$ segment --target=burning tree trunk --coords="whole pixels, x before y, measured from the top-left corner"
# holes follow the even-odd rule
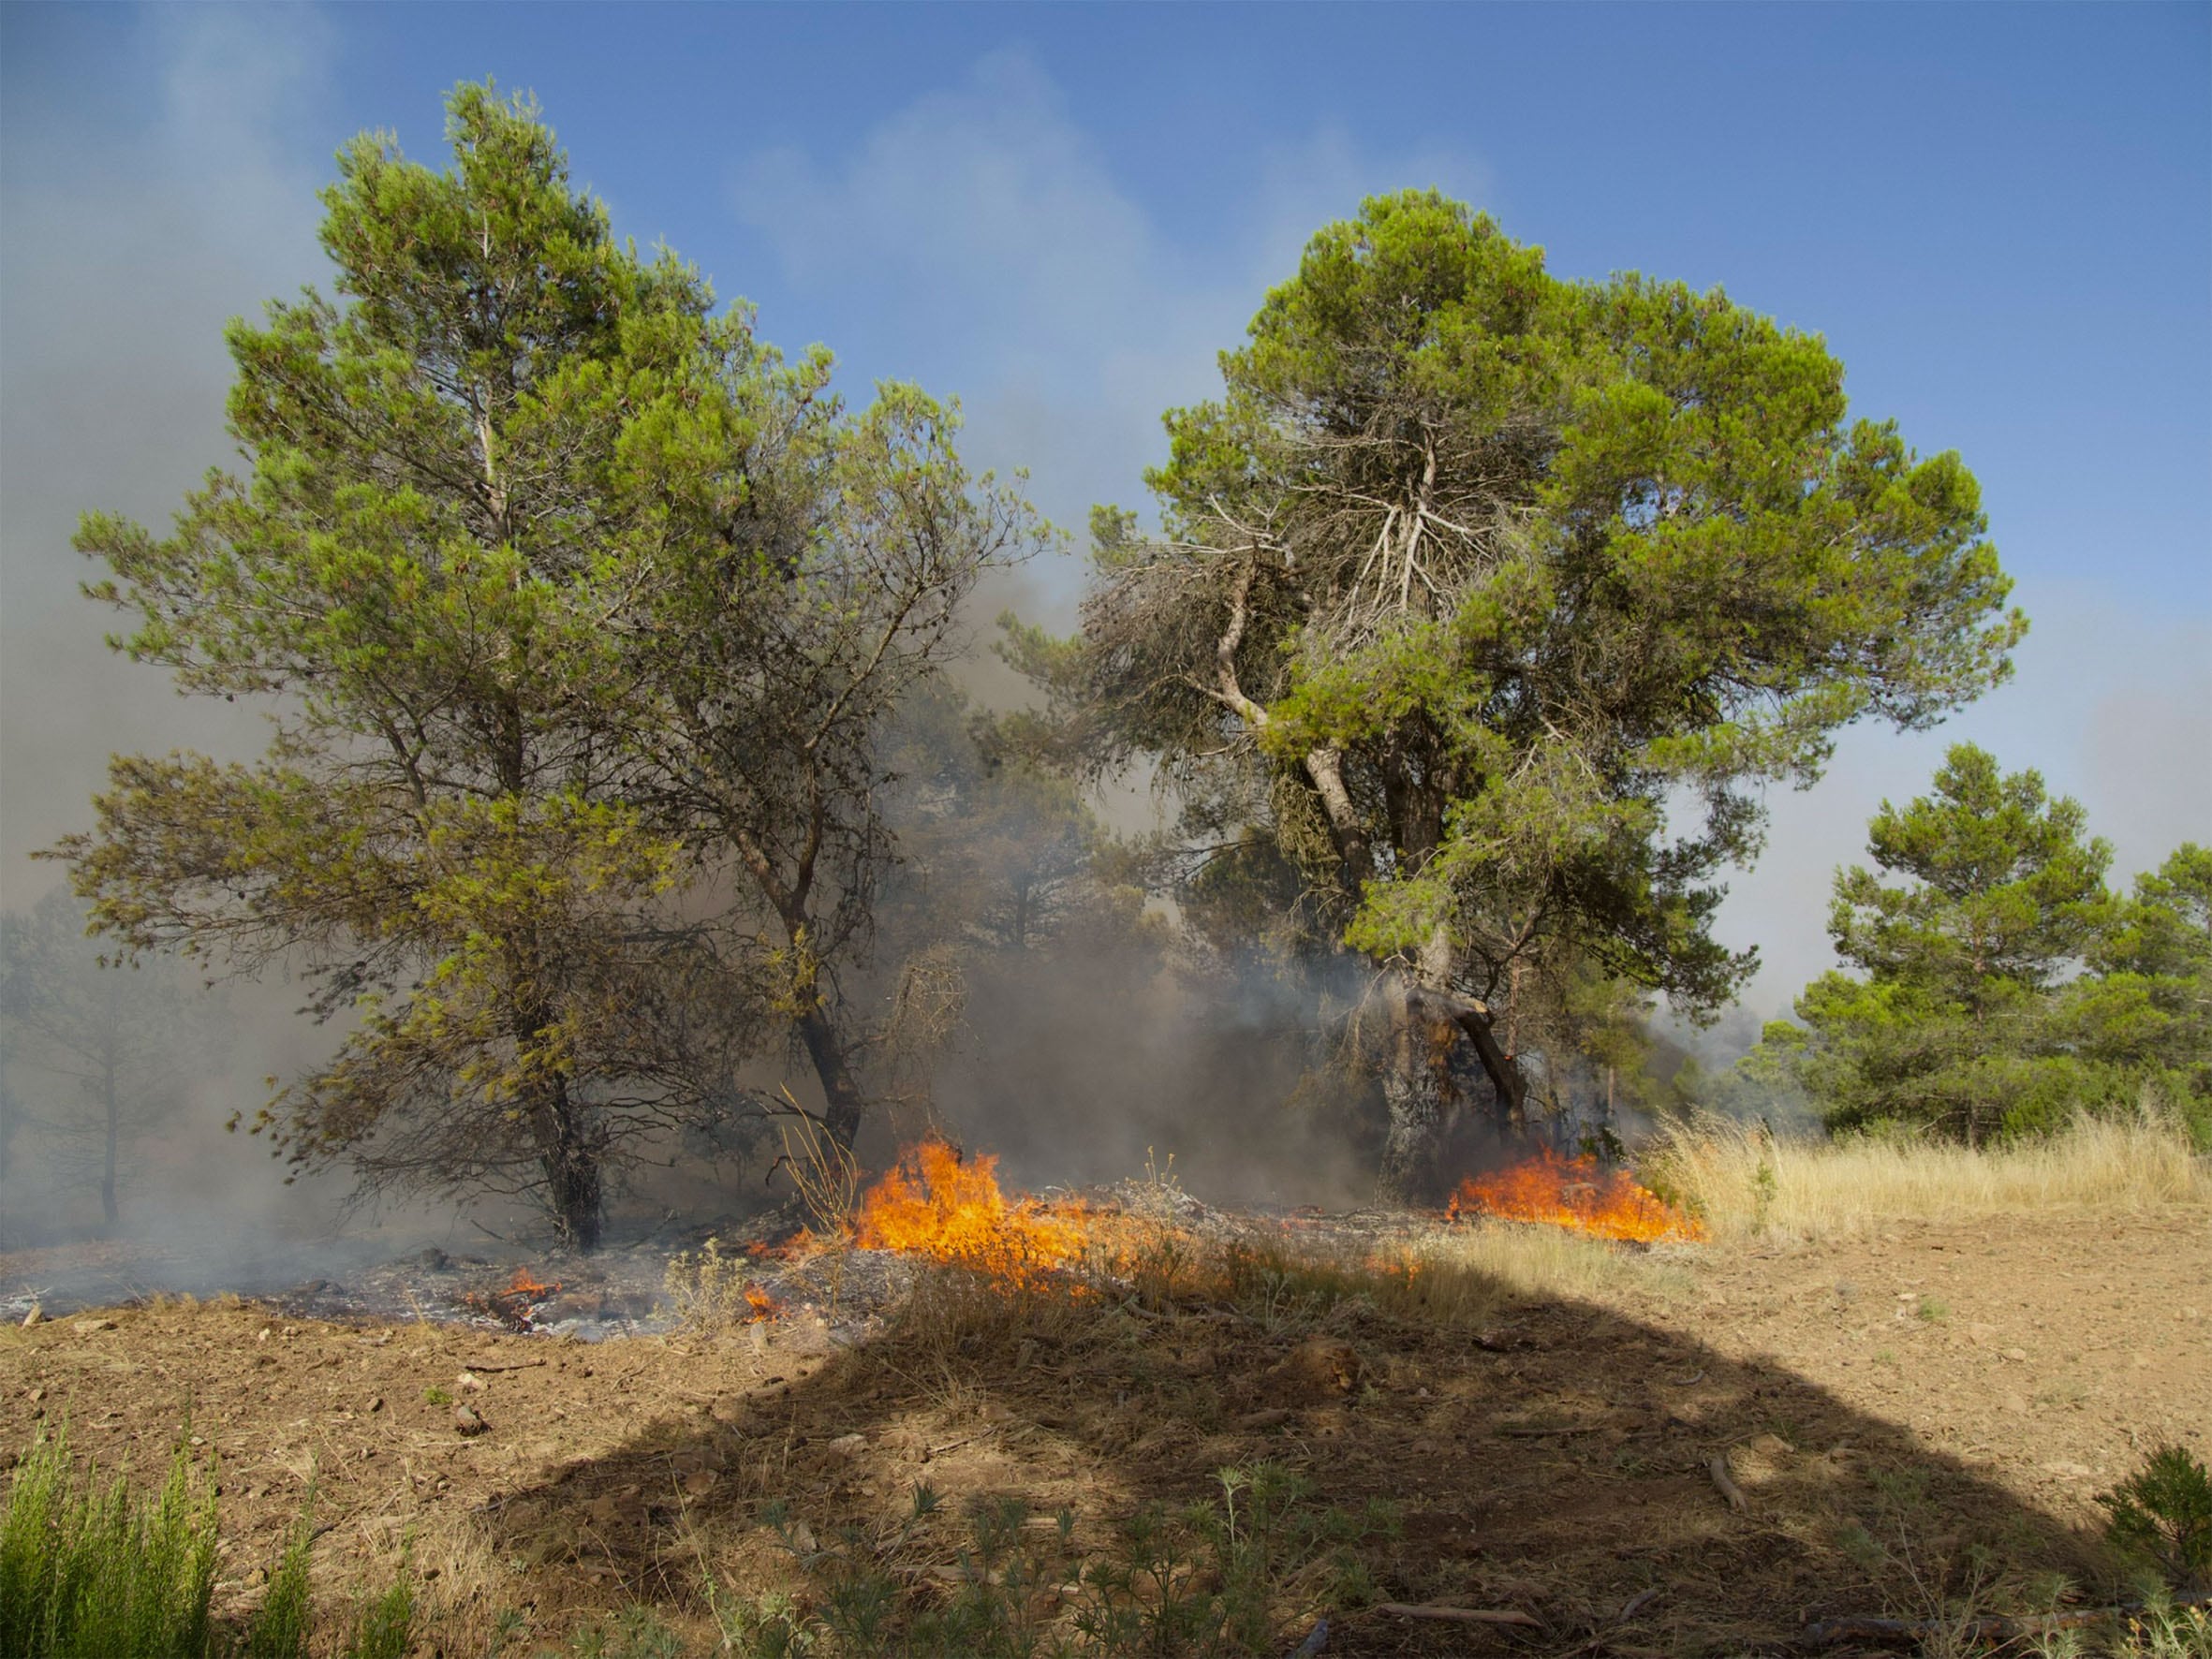
[[[1433,1167],[1437,1143],[1457,1094],[1453,1064],[1462,1039],[1470,1044],[1491,1086],[1501,1131],[1515,1138],[1526,1134],[1526,1083],[1515,1060],[1500,1048],[1491,1028],[1487,1007],[1453,991],[1407,978],[1397,987],[1390,1051],[1380,1084],[1390,1119],[1378,1185],[1391,1197],[1409,1197],[1423,1171]]]
[[[1379,1188],[1393,1197],[1409,1197],[1423,1169],[1428,1168],[1453,1097],[1449,1060],[1459,1035],[1450,1020],[1438,1019],[1417,994],[1403,998],[1394,1019],[1391,1048],[1380,1086],[1390,1119],[1379,1177]]]

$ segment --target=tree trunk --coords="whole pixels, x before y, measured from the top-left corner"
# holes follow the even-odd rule
[[[117,1198],[117,1167],[120,1133],[120,1102],[114,1064],[111,1060],[103,1068],[103,1081],[105,1114],[101,1194],[104,1231],[112,1234],[119,1225],[119,1210]]]
[[[1452,1099],[1449,1066],[1458,1034],[1453,1022],[1440,1015],[1416,987],[1408,985],[1398,998],[1392,1020],[1391,1047],[1380,1085],[1388,1111],[1388,1129],[1377,1183],[1381,1196],[1403,1201],[1418,1196],[1425,1175],[1434,1169],[1437,1146]]]
[[[1502,1130],[1516,1138],[1525,1135],[1527,1128],[1526,1104],[1526,1082],[1514,1056],[1505,1051],[1497,1043],[1490,1026],[1487,1011],[1469,1000],[1456,1013],[1457,1021],[1473,1045],[1496,1094]]]
[[[597,1249],[602,1239],[603,1185],[599,1153],[587,1136],[582,1111],[570,1094],[568,1078],[555,1073],[526,1086],[525,1112],[546,1183],[546,1202],[562,1242],[582,1253]],[[521,1019],[521,1039],[525,1047],[536,1044],[554,1019],[551,1009],[532,1008]]]
[[[556,1079],[538,1089],[539,1098],[529,1112],[538,1148],[539,1164],[547,1182],[547,1202],[562,1242],[582,1253],[597,1249],[601,1241],[603,1215],[602,1172],[597,1152],[585,1142],[564,1079]]]
[[[1472,1045],[1495,1093],[1502,1132],[1516,1138],[1526,1133],[1526,1084],[1515,1059],[1499,1047],[1491,1027],[1488,1008],[1453,989],[1457,952],[1440,929],[1421,950],[1417,971],[1400,974],[1393,1018],[1392,1046],[1381,1086],[1390,1119],[1378,1185],[1383,1195],[1401,1199],[1416,1195],[1423,1171],[1431,1167],[1449,1108],[1454,1100],[1451,1061],[1462,1035]]]
[[[848,1152],[852,1149],[864,1113],[866,1100],[850,1070],[843,1043],[827,1010],[818,1004],[800,1016],[797,1028],[818,1078],[827,1108],[825,1125],[836,1144]]]

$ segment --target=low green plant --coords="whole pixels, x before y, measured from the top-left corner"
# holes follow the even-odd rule
[[[685,1659],[686,1648],[680,1637],[663,1623],[653,1608],[636,1605],[604,1622],[585,1627],[572,1636],[568,1652],[570,1659]],[[553,1659],[549,1651],[544,1659]]]
[[[452,1396],[446,1388],[433,1384],[422,1390],[422,1398],[426,1403],[435,1406],[441,1406],[452,1403]]]
[[[2097,1499],[2107,1513],[2106,1539],[2121,1556],[2155,1567],[2175,1591],[2212,1589],[2212,1474],[2182,1446],[2169,1444],[2153,1450],[2143,1468]]]
[[[279,1564],[271,1577],[266,1595],[247,1635],[242,1659],[307,1659],[307,1648],[314,1627],[310,1576],[314,1495],[312,1488]]]
[[[73,1659],[128,1653],[143,1659],[199,1659],[210,1644],[209,1607],[216,1564],[215,1490],[212,1470],[195,1470],[181,1439],[158,1496],[136,1500],[120,1475],[102,1491],[91,1471],[81,1481],[72,1476],[66,1425],[50,1431],[41,1426],[17,1468],[5,1512],[0,1514],[0,1652],[28,1659]]]
[[[362,1606],[355,1618],[346,1659],[406,1659],[413,1636],[415,1610],[414,1580],[411,1574],[405,1566],[383,1593],[371,1599]]]
[[[765,1507],[761,1516],[811,1584],[804,1598],[781,1593],[737,1598],[709,1577],[707,1597],[728,1652],[748,1659],[1138,1659],[1154,1654],[1216,1659],[1276,1652],[1285,1611],[1305,1613],[1314,1595],[1337,1607],[1362,1606],[1378,1593],[1351,1547],[1397,1527],[1394,1511],[1378,1503],[1356,1512],[1315,1505],[1307,1480],[1276,1464],[1220,1471],[1217,1498],[1185,1506],[1148,1505],[1120,1522],[1110,1549],[1084,1556],[1076,1547],[1074,1513],[1062,1509],[1041,1525],[1016,1497],[987,1498],[970,1509],[951,1564],[938,1573],[951,1587],[939,1598],[916,1595],[893,1570],[939,1505],[929,1488],[916,1487],[912,1515],[877,1535],[848,1528],[822,1540],[779,1503]]]
[[[96,1469],[74,1475],[66,1425],[38,1429],[18,1465],[0,1519],[0,1655],[27,1659],[306,1659],[316,1628],[309,1592],[308,1553],[313,1534],[303,1515],[273,1573],[262,1606],[239,1632],[222,1628],[210,1615],[219,1542],[214,1469],[192,1461],[188,1434],[180,1436],[159,1492],[135,1497],[122,1474],[103,1486]],[[348,1640],[335,1650],[343,1659],[404,1659],[413,1632],[412,1590],[404,1569],[397,1582],[355,1617]]]
[[[2212,1610],[2202,1607],[2176,1608],[2163,1596],[2157,1596],[2141,1610],[2129,1616],[2125,1644],[2116,1651],[2120,1659],[2204,1659],[2212,1654]]]

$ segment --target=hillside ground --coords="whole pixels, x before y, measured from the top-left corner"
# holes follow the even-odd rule
[[[2115,1598],[2126,1589],[2096,1541],[2094,1496],[2168,1442],[2212,1461],[2212,1220],[2201,1167],[2172,1182],[1987,1213],[1717,1226],[1714,1242],[1639,1251],[1495,1225],[1442,1235],[1379,1282],[1287,1247],[1219,1262],[1156,1260],[1146,1295],[1075,1298],[928,1273],[876,1336],[842,1348],[816,1315],[593,1344],[425,1324],[303,1322],[244,1301],[153,1302],[0,1331],[0,1458],[62,1421],[79,1453],[152,1479],[180,1435],[218,1464],[226,1545],[219,1605],[250,1605],[313,1489],[317,1588],[333,1599],[387,1581],[404,1553],[420,1586],[420,1654],[617,1652],[645,1626],[608,1622],[640,1606],[684,1652],[718,1653],[783,1592],[802,1609],[829,1607],[839,1584],[889,1585],[905,1615],[997,1581],[1024,1618],[1068,1632],[1114,1601],[1113,1576],[1178,1537],[1196,1564],[1164,1571],[1172,1595],[1202,1597],[1221,1579],[1222,1522],[1256,1476],[1276,1530],[1258,1571],[1271,1650],[1287,1653],[1324,1616],[1327,1654],[1717,1654],[1785,1651],[1811,1621],[1848,1615],[1920,1619]],[[1394,1605],[1521,1615],[1513,1623],[1415,1618]],[[1168,1532],[1133,1543],[1127,1523],[1158,1505]]]

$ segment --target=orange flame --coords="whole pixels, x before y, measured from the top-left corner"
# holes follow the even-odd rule
[[[756,1284],[746,1284],[743,1288],[742,1294],[749,1309],[745,1323],[750,1324],[772,1320],[780,1316],[784,1310],[783,1304]]]
[[[491,1315],[518,1330],[528,1329],[538,1303],[561,1291],[563,1285],[558,1282],[549,1284],[537,1279],[526,1267],[518,1266],[509,1283],[499,1290],[487,1293],[465,1293],[459,1299],[463,1304]]]
[[[1016,1284],[1033,1284],[1082,1261],[1087,1246],[1084,1229],[1068,1210],[1050,1210],[1026,1197],[1010,1204],[995,1180],[996,1157],[983,1153],[964,1161],[960,1152],[934,1136],[901,1154],[898,1164],[863,1197],[854,1239],[861,1247],[908,1252],[981,1271]]]
[[[1566,1159],[1548,1150],[1526,1161],[1494,1174],[1465,1180],[1450,1201],[1448,1212],[1454,1219],[1472,1213],[1559,1226],[1604,1239],[1650,1242],[1703,1241],[1706,1235],[1703,1225],[1635,1182],[1624,1171],[1602,1172],[1591,1157]]]
[[[558,1282],[549,1284],[537,1280],[526,1267],[518,1266],[509,1283],[498,1294],[504,1298],[508,1297],[535,1300],[557,1293],[562,1287]]]

